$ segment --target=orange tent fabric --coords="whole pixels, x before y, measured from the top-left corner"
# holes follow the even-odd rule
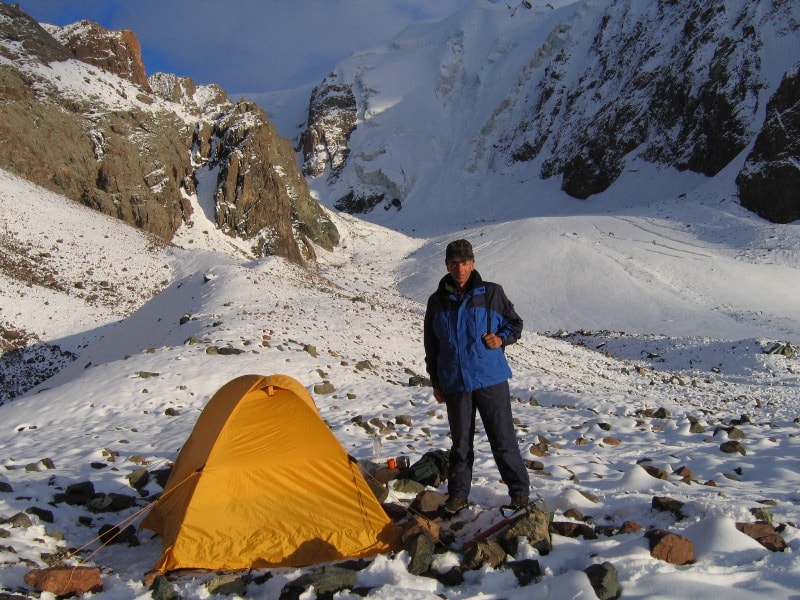
[[[297,380],[285,375],[246,375],[233,379],[217,391],[204,409],[174,465],[164,491],[141,524],[163,536],[164,554],[155,567],[163,572],[184,568],[232,569],[304,566],[321,562],[372,555],[394,549],[400,536],[362,475],[358,464],[350,458],[322,419],[309,393]]]

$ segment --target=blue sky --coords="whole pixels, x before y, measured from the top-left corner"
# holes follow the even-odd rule
[[[470,0],[115,0],[16,0],[22,10],[41,23],[67,25],[82,19],[92,20],[109,29],[130,29],[136,33],[142,46],[143,57],[148,74],[161,71],[192,77],[198,84],[217,83],[230,94],[267,92],[297,88],[321,80],[335,64],[346,58],[354,51],[382,43],[400,31],[411,22],[420,19],[439,19],[468,4]]]

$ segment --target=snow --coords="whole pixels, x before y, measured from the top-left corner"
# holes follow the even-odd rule
[[[375,154],[385,172],[414,185],[415,195],[399,212],[376,211],[362,219],[331,212],[343,240],[331,253],[318,248],[319,269],[308,272],[276,258],[247,259],[248,245],[222,235],[213,224],[212,171],[205,171],[191,202],[194,214],[169,246],[0,170],[0,239],[51,270],[59,288],[1,278],[0,323],[13,322],[42,343],[55,344],[80,356],[61,371],[23,396],[0,406],[0,482],[14,489],[0,494],[0,520],[37,506],[54,512],[53,524],[31,514],[32,528],[2,526],[0,589],[29,592],[22,577],[46,552],[85,547],[73,560],[103,566],[104,591],[92,597],[111,600],[151,597],[140,580],[161,554],[160,540],[140,531],[138,546],[97,544],[99,527],[139,516],[133,510],[99,514],[52,500],[70,484],[91,480],[98,492],[134,494],[126,477],[142,464],[153,471],[173,461],[208,400],[223,384],[240,375],[286,373],[309,389],[324,419],[345,449],[360,461],[371,458],[372,436],[353,422],[355,417],[393,422],[402,414],[412,419],[381,439],[385,457],[449,448],[446,414],[427,388],[409,386],[411,375],[425,375],[421,332],[425,301],[444,272],[444,246],[458,236],[474,242],[477,268],[485,279],[501,283],[526,323],[523,338],[508,349],[513,409],[522,454],[545,465],[541,473],[532,471],[532,488],[560,521],[574,507],[597,524],[617,527],[627,520],[676,532],[695,543],[696,563],[678,567],[651,557],[642,531],[590,540],[554,536],[552,553],[543,556],[523,541],[517,557],[538,559],[544,576],[532,586],[519,587],[510,571],[486,568],[466,573],[464,584],[452,588],[409,573],[406,552],[378,556],[357,576],[372,598],[591,598],[595,596],[583,568],[609,560],[618,570],[624,598],[789,598],[800,588],[800,358],[767,353],[776,343],[800,344],[800,227],[767,223],[739,206],[733,184],[747,151],[713,179],[632,161],[612,188],[583,202],[566,198],[556,181],[540,181],[520,166],[488,175],[479,147],[442,128],[473,130],[471,107],[481,101],[489,115],[501,97],[470,97],[478,84],[464,72],[502,81],[523,71],[532,49],[517,44],[521,32],[499,27],[504,7],[476,3],[472,11],[499,32],[477,56],[458,55],[466,32],[450,30],[440,51],[452,53],[448,69],[438,74],[440,101],[408,106],[408,82],[431,76],[426,44],[440,44],[443,30],[432,23],[407,31],[397,44],[358,53],[338,67],[379,91],[357,136],[384,126],[391,135],[360,147]],[[66,96],[104,99],[111,107],[135,104],[135,89],[107,75],[70,61],[40,68]],[[492,524],[507,497],[479,425],[470,524],[459,535],[466,536]],[[735,528],[756,521],[752,510],[767,508],[788,546],[784,552],[770,552]],[[269,580],[248,586],[247,597],[275,598],[303,569],[276,569]],[[542,36],[579,7],[573,2],[536,3]],[[203,584],[210,576],[194,573],[172,583],[183,597],[210,597]],[[744,455],[721,452],[731,421],[742,417]],[[418,177],[432,152],[449,156],[456,169]],[[683,519],[651,509],[654,495],[683,501]],[[480,56],[514,56],[516,67],[499,74],[482,64]],[[442,573],[458,563],[457,553],[439,553],[433,566]],[[297,104],[287,100],[277,119],[296,127]],[[593,19],[603,2],[580,4],[584,19]],[[319,180],[310,182],[321,203],[331,202]],[[546,457],[529,452],[544,437],[550,445]],[[312,392],[324,380],[336,387],[330,395]],[[210,347],[238,349],[237,356],[208,353]],[[434,117],[461,110],[460,123]],[[683,466],[695,473],[689,484],[676,473]],[[664,470],[666,480],[648,474],[645,465]],[[661,408],[669,414],[652,418],[643,411]],[[407,503],[409,496],[392,491],[391,500]],[[145,488],[151,497],[161,490],[153,481]]]
[[[676,532],[695,542],[696,563],[679,568],[650,557],[642,532],[586,540],[554,536],[554,551],[543,557],[524,543],[516,558],[539,559],[544,576],[531,587],[519,587],[510,571],[486,568],[466,574],[465,583],[454,588],[408,573],[406,552],[378,557],[357,576],[374,598],[454,598],[593,597],[584,569],[594,562],[611,561],[619,572],[624,597],[789,597],[800,585],[800,514],[798,358],[765,353],[770,336],[740,338],[742,332],[782,330],[778,314],[797,332],[796,304],[791,294],[779,294],[765,307],[759,289],[777,278],[785,285],[798,285],[796,225],[774,227],[724,204],[713,209],[682,200],[595,219],[593,236],[579,259],[589,274],[601,270],[611,249],[649,268],[650,275],[637,281],[649,304],[681,314],[680,335],[630,333],[647,319],[624,307],[624,294],[594,305],[597,321],[613,319],[623,333],[575,332],[548,337],[529,327],[508,353],[514,374],[511,387],[522,455],[544,462],[543,474],[532,472],[533,487],[559,519],[572,507],[600,525],[618,525],[628,520]],[[40,564],[39,553],[87,546],[81,556],[104,569],[102,598],[147,598],[141,578],[161,554],[160,540],[141,531],[138,546],[99,546],[95,538],[102,524],[116,524],[133,512],[92,514],[79,507],[50,504],[55,493],[73,483],[91,480],[98,492],[134,493],[126,478],[142,461],[152,471],[174,459],[209,397],[230,378],[249,373],[292,375],[311,391],[323,417],[347,451],[362,461],[371,458],[372,437],[353,423],[354,416],[392,421],[407,414],[413,422],[382,438],[384,456],[409,455],[413,460],[429,449],[448,448],[445,412],[426,387],[408,387],[410,373],[424,374],[421,337],[422,301],[443,273],[443,246],[454,235],[417,239],[346,215],[332,215],[344,238],[334,252],[321,251],[318,273],[305,272],[276,258],[250,261],[207,233],[190,250],[154,246],[146,236],[2,172],[3,227],[34,248],[52,246],[57,226],[65,261],[82,273],[77,257],[94,256],[96,277],[115,277],[114,247],[140,281],[170,280],[164,289],[130,316],[106,325],[73,364],[23,397],[0,406],[0,453],[4,458],[1,479],[15,490],[0,495],[0,515],[7,517],[33,506],[53,510],[56,522],[9,530],[3,544],[17,551],[1,553],[0,587],[25,590],[22,578],[31,566],[16,560],[19,555]],[[553,267],[530,301],[518,283],[527,277],[525,260],[509,260],[518,244],[536,258],[574,243],[572,232],[588,237],[593,228],[581,215],[559,217],[562,227],[532,219],[457,232],[475,241],[477,268],[505,286],[521,311],[566,323],[578,319],[564,294],[567,275]],[[474,528],[489,526],[507,498],[479,426],[473,494]],[[755,522],[751,510],[766,502],[789,548],[773,554],[735,528],[735,522]],[[82,318],[77,300],[53,293],[48,298],[53,321],[73,316],[76,336],[102,317],[102,307]],[[272,598],[303,570],[279,568],[268,581],[248,587],[248,597]],[[722,453],[718,446],[729,438],[721,426],[748,413],[754,424],[741,424],[747,455]],[[714,288],[715,298],[735,297],[747,320],[715,315],[710,301],[688,310]],[[653,496],[669,496],[685,503],[683,521],[650,508]],[[185,597],[205,597],[203,574],[192,574],[175,582]],[[29,312],[26,325],[50,343],[65,337],[46,330],[36,309]],[[3,315],[13,301],[37,309],[41,302],[4,286]],[[745,240],[781,238],[769,260]],[[681,282],[704,281],[711,275],[715,283],[682,297]],[[456,552],[438,554],[434,567],[445,572],[458,561]],[[528,451],[543,436],[550,442],[549,456],[533,457]],[[232,356],[206,354],[207,346],[239,348],[243,353]],[[639,410],[664,407],[671,415],[662,419],[643,417]],[[328,380],[337,388],[333,394],[313,394],[313,385]],[[653,465],[669,473],[667,480],[651,477],[641,465]],[[696,478],[687,485],[674,472],[686,465]],[[690,433],[690,415],[704,425],[705,433]],[[625,279],[618,275],[607,288],[622,287]],[[409,496],[392,491],[392,500],[409,501]],[[79,524],[79,516],[91,517],[91,527]],[[354,367],[367,359],[371,368]]]

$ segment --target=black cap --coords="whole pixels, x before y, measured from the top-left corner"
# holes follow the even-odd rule
[[[453,260],[459,261],[474,260],[474,256],[472,246],[468,240],[460,239],[449,243],[446,249],[446,262]]]

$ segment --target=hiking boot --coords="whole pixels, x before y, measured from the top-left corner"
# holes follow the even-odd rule
[[[516,496],[511,499],[511,503],[509,505],[510,508],[516,511],[522,509],[526,507],[530,504],[529,496],[525,495],[519,495],[521,496]]]
[[[459,513],[462,510],[467,507],[468,503],[467,499],[455,496],[450,496],[447,500],[441,507],[441,511],[444,516],[452,517]]]

